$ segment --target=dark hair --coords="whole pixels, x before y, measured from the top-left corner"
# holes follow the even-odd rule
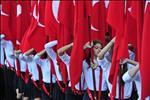
[[[107,32],[106,31],[105,36],[110,36],[110,34],[111,33]]]
[[[103,48],[103,45],[101,41],[99,40],[93,40],[93,45],[100,44],[102,45]]]
[[[87,50],[86,55],[86,61],[88,64],[89,66],[90,64],[91,59],[92,61],[93,56],[93,52],[92,48],[91,48]],[[94,46],[97,44],[101,44],[103,48],[102,42],[99,40],[94,40],[92,41]]]

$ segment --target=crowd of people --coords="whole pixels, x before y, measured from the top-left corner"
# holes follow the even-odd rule
[[[20,50],[13,50],[13,46],[11,41],[4,39],[5,35],[1,34],[1,69],[0,67],[1,75],[1,99],[8,100],[13,100],[17,99],[30,100],[32,99],[37,100],[110,100],[110,92],[112,89],[112,85],[109,81],[109,75],[111,66],[111,62],[113,51],[113,46],[115,41],[115,37],[104,47],[100,41],[96,40],[90,41],[86,43],[83,47],[84,51],[85,51],[86,57],[83,61],[82,72],[80,81],[76,84],[74,90],[71,86],[69,67],[70,60],[70,56],[67,51],[72,49],[73,43],[71,43],[57,50],[57,51],[53,50],[53,47],[57,46],[58,42],[57,40],[52,41],[44,45],[45,49],[40,52],[36,53],[34,49],[32,48],[24,53]],[[130,48],[133,45],[129,44],[129,49],[128,51],[130,56],[129,59],[127,58],[120,61],[121,70],[116,84],[117,84],[116,95],[114,98],[116,100],[120,98],[120,83],[124,88],[123,94],[125,100],[141,100],[141,82],[139,70],[139,62],[134,61],[135,57],[135,53]],[[57,60],[57,56],[65,63],[67,70],[68,80],[67,85],[63,84],[62,77]],[[94,52],[92,56],[91,53],[86,53],[86,50],[91,50]]]

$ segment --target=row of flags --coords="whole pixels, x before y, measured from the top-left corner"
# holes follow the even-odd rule
[[[142,92],[142,97],[144,98],[150,95],[150,88],[149,86],[150,82],[150,78],[148,78],[148,74],[150,71],[150,65],[148,62],[150,48],[149,41],[150,35],[149,31],[150,7],[150,3],[147,1],[96,1],[91,1],[1,1],[1,25],[0,34],[5,34],[5,39],[13,42],[15,49],[21,49],[23,53],[32,48],[34,48],[36,52],[38,52],[44,49],[44,44],[50,41],[58,40],[58,44],[57,47],[53,48],[55,51],[61,47],[74,41],[72,51],[66,52],[71,55],[70,68],[70,75],[72,88],[80,81],[80,77],[82,72],[82,62],[85,57],[84,53],[83,46],[86,42],[91,41],[96,39],[101,41],[105,46],[105,33],[107,32],[111,33],[111,37],[116,36],[116,40],[114,46],[111,70],[110,72],[109,79],[113,86],[111,96],[115,96],[116,82],[119,71],[119,61],[129,56],[128,53],[128,43],[130,43],[134,46],[136,55],[136,60],[140,63],[140,67]],[[62,75],[64,84],[67,82],[67,71],[64,63],[58,58],[58,61]]]

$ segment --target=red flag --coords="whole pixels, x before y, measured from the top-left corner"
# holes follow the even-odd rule
[[[33,14],[31,25],[32,28],[31,29],[28,34],[28,39],[31,45],[35,50],[37,52],[39,52],[44,49],[44,45],[45,45],[47,38],[46,39],[45,29],[45,25],[44,23],[45,19],[44,21],[45,15],[45,1],[40,1],[38,5],[36,6],[37,8],[36,7],[37,13],[36,11],[37,15],[37,16],[34,16],[34,11]],[[37,42],[38,40],[38,46],[37,44],[36,40]],[[35,25],[35,27],[32,27],[33,26]],[[35,18],[37,17],[37,19]],[[32,23],[33,21],[33,25]]]
[[[17,26],[14,26],[17,28],[16,37],[16,45],[18,45],[19,46],[26,31],[29,27],[31,19],[30,12],[31,14],[31,1],[18,1],[17,4]]]
[[[91,26],[89,22],[90,9],[91,5],[91,1],[76,1],[75,4],[75,20],[74,24],[75,22],[74,31],[74,43],[71,54],[70,65],[70,71],[71,85],[73,89],[75,85],[79,82],[82,71],[82,66],[84,55],[83,46],[88,40],[89,42],[89,38],[90,26]],[[78,54],[80,55],[77,55]]]
[[[115,97],[116,90],[116,86],[117,78],[119,71],[119,67],[120,59],[124,59],[124,58],[128,57],[128,53],[126,33],[126,21],[125,16],[126,18],[125,13],[125,3],[124,1],[120,1],[114,2],[115,1],[110,1],[109,7],[108,10],[107,20],[108,22],[112,27],[114,29],[116,33],[116,38],[114,46],[112,61],[112,63],[109,76],[109,80],[112,84],[112,91],[111,96]]]
[[[91,22],[91,36],[92,40],[97,39],[97,40],[101,40],[102,44],[105,44],[105,34],[107,31],[106,15],[106,10],[105,6],[104,1],[92,1],[93,5],[92,9]]]
[[[73,38],[73,34],[74,22],[74,6],[73,1],[60,1],[58,13],[59,29],[57,37],[58,42],[57,49],[58,49],[72,42]],[[58,62],[61,72],[64,84],[65,83],[67,82],[67,72],[66,65],[61,61],[59,57],[57,58]]]
[[[30,25],[26,31],[21,41],[20,48],[23,53],[32,48],[31,45],[28,40],[29,35],[31,32],[31,30],[32,32],[35,27],[36,27],[37,23],[37,19],[33,18],[33,15],[37,17],[39,16],[37,16],[38,8],[37,10],[38,5],[36,1],[33,1],[31,7],[31,12],[34,14],[31,16],[31,20]]]
[[[133,11],[132,2],[134,1],[128,1],[127,4],[126,12],[127,16],[126,14],[127,17],[126,21],[127,19],[127,30],[128,38],[128,42],[131,43],[134,49],[133,49],[135,53],[135,58],[137,61],[137,54],[138,56],[137,51],[137,31],[136,22],[134,18],[132,16],[132,9]]]
[[[49,41],[52,41],[57,39],[57,35],[59,26],[59,24],[54,16],[53,11],[52,1],[46,1],[45,14],[45,30],[47,35],[48,33],[49,37]]]
[[[5,34],[5,38],[6,40],[10,40],[14,43],[12,44],[15,44],[15,37],[16,39],[15,34],[15,30],[16,28],[13,29],[13,26],[17,26],[15,24],[16,11],[16,7],[15,9],[16,5],[16,2],[8,1],[1,1],[1,23],[0,34]]]
[[[144,7],[145,1],[132,1],[132,10],[131,11],[132,15],[136,22],[137,32],[137,45],[138,59],[139,63],[141,60],[140,61],[141,58],[141,51],[142,37],[143,22],[143,16],[144,12],[142,11],[144,11]]]
[[[142,38],[142,42],[141,57],[141,64],[140,68],[142,85],[142,93],[141,91],[142,95],[142,99],[144,99],[148,96],[150,96],[150,85],[149,87],[150,81],[150,77],[148,77],[148,76],[150,72],[150,65],[149,61],[150,53],[149,54],[150,49],[149,40],[150,42],[149,38],[150,40],[150,27],[149,29],[150,23],[150,2],[147,2],[145,6],[144,20],[143,31]]]

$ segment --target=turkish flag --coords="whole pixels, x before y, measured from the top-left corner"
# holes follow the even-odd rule
[[[93,5],[92,9],[91,22],[91,39],[94,40],[99,40],[103,43],[101,44],[105,44],[105,34],[107,31],[107,26],[108,28],[106,21],[106,16],[107,12],[105,11],[107,11],[105,6],[104,1],[92,1]]]
[[[30,26],[31,18],[30,14],[31,12],[31,1],[18,1],[17,4],[17,17],[16,22],[17,20],[17,26],[14,26],[17,28],[16,37],[16,43],[17,47],[16,48],[18,48],[18,46],[19,46],[26,31],[29,27]]]
[[[138,58],[139,63],[141,60],[140,61],[141,57],[141,49],[142,39],[142,35],[143,23],[144,9],[145,1],[132,1],[132,7],[131,14],[133,18],[134,18],[136,22],[137,32],[137,48],[138,56],[137,54]]]
[[[141,57],[141,64],[140,68],[141,76],[142,92],[141,90],[142,95],[142,99],[144,99],[148,96],[150,96],[150,85],[149,87],[150,81],[150,77],[148,77],[150,72],[150,65],[149,61],[150,53],[149,54],[150,48],[150,43],[149,45],[150,39],[150,26],[149,28],[150,24],[150,2],[147,1],[146,5],[145,5],[144,20],[143,31],[142,38],[142,42]]]
[[[14,43],[12,44],[15,44],[15,40],[16,36],[15,37],[16,28],[13,26],[16,26],[16,2],[10,1],[1,1],[1,14],[0,19],[1,17],[1,23],[0,34],[5,34],[5,38],[6,40],[10,40]]]
[[[71,85],[73,89],[74,87],[80,80],[81,75],[82,71],[82,65],[84,58],[84,53],[83,46],[88,40],[89,42],[90,36],[89,38],[90,34],[90,29],[91,25],[90,22],[89,17],[91,14],[90,12],[91,8],[92,4],[91,6],[91,1],[75,1],[75,19],[74,26],[75,24],[74,29],[74,42],[71,54],[70,65],[69,69],[70,71]],[[80,55],[77,55],[78,54]]]
[[[59,29],[57,28],[59,28],[59,24],[56,19],[53,13],[53,5],[52,5],[54,1],[46,1],[45,14],[45,30],[47,35],[49,35],[49,41],[52,41],[57,39],[57,34]]]
[[[127,41],[128,43],[126,31],[127,27],[126,21],[125,10],[125,3],[124,1],[120,1],[114,2],[115,1],[110,1],[109,7],[108,10],[107,20],[110,25],[111,25],[112,29],[116,32],[116,36],[113,53],[111,69],[110,68],[109,80],[111,84],[112,82],[112,90],[111,97],[115,97],[116,93],[116,84],[118,75],[120,68],[119,69],[120,61],[120,60],[128,57],[128,48]]]
[[[36,6],[37,8],[37,15],[38,16],[34,16],[34,11],[33,14],[32,20],[31,24],[32,26],[31,25],[32,29],[29,31],[28,35],[29,33],[28,39],[31,45],[35,50],[37,52],[39,52],[44,49],[44,46],[46,43],[47,38],[45,32],[45,23],[44,25],[45,18],[44,20],[45,16],[45,1],[40,1],[38,5]],[[32,27],[33,25],[35,25],[35,27]],[[36,40],[37,42],[38,40],[38,46],[37,44]],[[37,20],[36,18],[37,17]],[[33,21],[33,24],[32,23]]]
[[[74,21],[74,6],[73,1],[60,1],[59,6],[58,13],[59,29],[57,37],[58,42],[57,49],[58,49],[72,42],[73,38]],[[61,61],[59,57],[57,59],[61,72],[64,84],[65,83],[67,82],[67,72],[66,65]],[[67,51],[67,52],[70,56],[70,52]]]

